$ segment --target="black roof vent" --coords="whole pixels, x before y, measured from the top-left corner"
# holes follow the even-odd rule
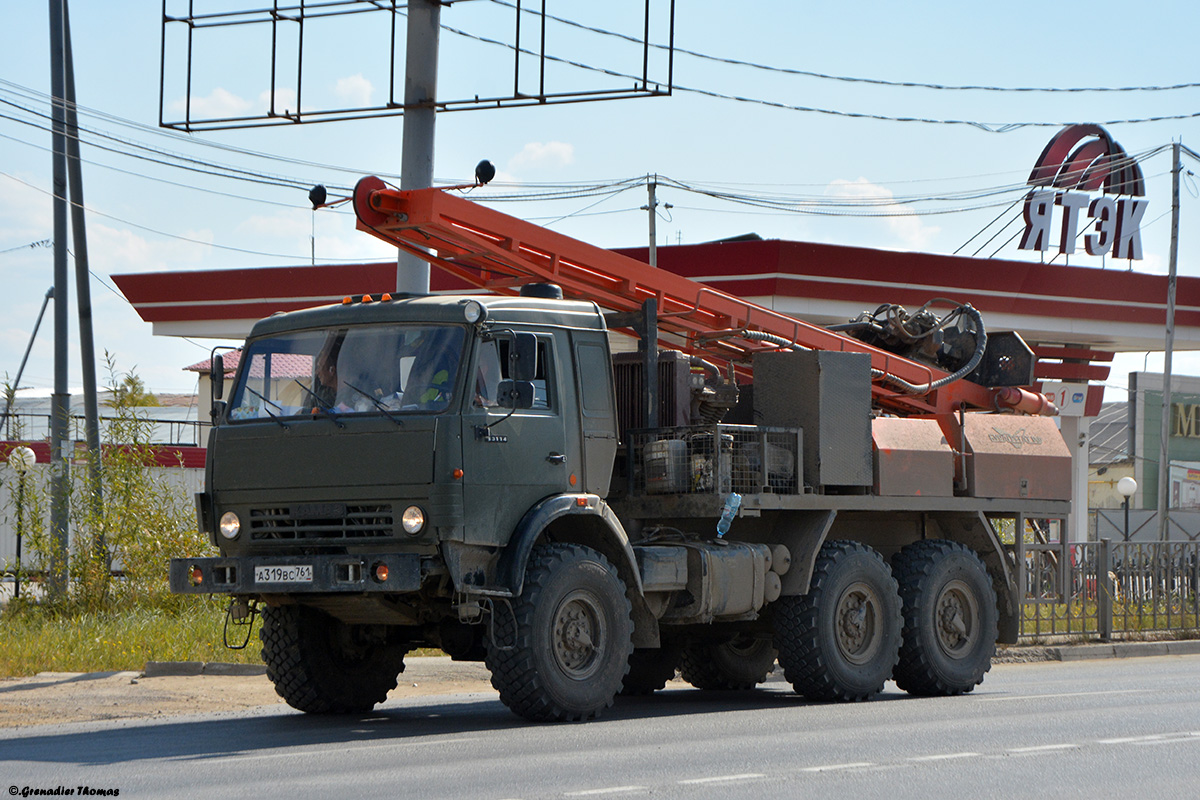
[[[520,296],[525,297],[560,300],[563,300],[563,292],[561,286],[551,283],[530,283],[522,286],[520,290]]]

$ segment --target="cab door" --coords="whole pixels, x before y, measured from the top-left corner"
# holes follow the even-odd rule
[[[542,498],[575,490],[580,470],[580,446],[577,433],[572,436],[567,422],[576,411],[572,393],[563,389],[575,385],[566,344],[552,334],[537,334],[534,405],[528,409],[505,409],[496,404],[498,382],[508,378],[508,346],[512,341],[501,335],[477,343],[468,375],[468,395],[465,399],[462,428],[464,509],[466,517],[465,542],[472,544],[504,544],[524,514]]]

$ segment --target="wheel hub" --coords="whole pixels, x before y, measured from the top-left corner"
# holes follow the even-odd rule
[[[880,630],[879,626],[880,600],[872,588],[862,582],[851,585],[841,596],[836,607],[835,618],[838,647],[844,657],[853,664],[862,664],[868,662],[880,645]]]
[[[568,676],[577,680],[584,680],[599,668],[604,633],[602,617],[593,598],[581,593],[576,593],[564,599],[559,606],[555,615],[553,634],[553,651],[555,659],[559,666]]]
[[[961,581],[950,581],[939,593],[934,609],[936,625],[936,632],[939,646],[949,657],[960,658],[966,655],[974,646],[977,633],[978,605],[973,594],[967,585]]]

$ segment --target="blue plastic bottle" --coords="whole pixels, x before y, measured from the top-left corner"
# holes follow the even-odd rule
[[[718,538],[722,537],[729,531],[733,519],[736,515],[742,500],[741,495],[735,492],[731,492],[727,497],[719,520],[717,524],[717,532]]]

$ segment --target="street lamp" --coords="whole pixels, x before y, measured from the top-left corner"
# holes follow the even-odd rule
[[[1138,485],[1136,480],[1128,475],[1120,479],[1117,483],[1117,492],[1123,496],[1124,522],[1124,541],[1129,541],[1130,536],[1129,527],[1129,507],[1130,497],[1137,491]]]
[[[17,526],[16,537],[16,553],[14,599],[19,598],[20,594],[21,559],[24,511],[25,474],[36,464],[36,454],[31,448],[24,446],[19,446],[12,449],[8,456],[8,463],[18,474]]]

